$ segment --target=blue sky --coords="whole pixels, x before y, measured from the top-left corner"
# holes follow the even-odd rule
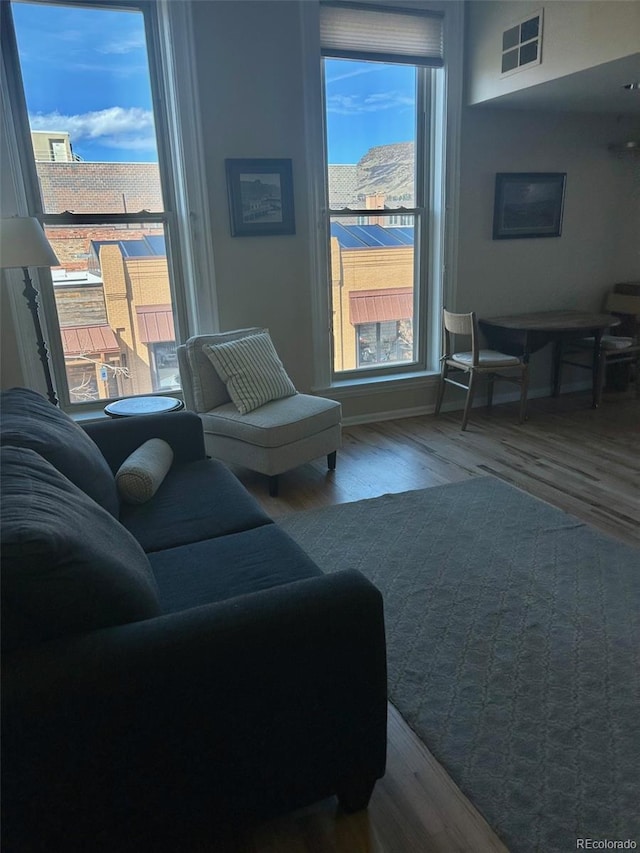
[[[325,63],[325,75],[327,122],[328,162],[332,164],[356,163],[369,148],[387,144],[415,140],[415,119],[416,75],[414,67],[345,60],[327,59]]]
[[[89,161],[136,162],[157,162],[148,68],[142,14],[134,12],[49,6],[25,3],[12,3],[13,13],[30,123],[33,130],[69,131],[74,152]]]
[[[51,6],[17,2],[12,5],[28,110],[32,130],[69,131],[74,152],[87,161],[138,162],[157,162],[143,21],[141,13],[80,7]],[[412,140],[415,134],[415,70],[409,67],[331,59],[326,61],[327,128],[329,163],[356,163],[369,148],[379,145]]]

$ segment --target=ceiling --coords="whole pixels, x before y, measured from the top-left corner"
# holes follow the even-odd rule
[[[611,112],[621,114],[640,114],[640,88],[629,92],[623,88],[626,83],[640,82],[640,52],[630,56],[606,63],[572,74],[500,96],[484,103],[499,107],[590,112]]]

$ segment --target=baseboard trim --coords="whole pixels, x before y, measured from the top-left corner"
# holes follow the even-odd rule
[[[343,417],[343,426],[353,426],[384,421],[401,419],[433,414],[435,409],[435,402],[424,406],[401,409],[386,410],[348,417]],[[517,402],[520,398],[519,391],[514,392],[502,392],[494,394],[494,405],[499,405],[505,403]],[[580,381],[563,385],[562,394],[590,390],[592,386],[590,381]],[[528,399],[547,397],[551,396],[552,391],[551,386],[529,390]],[[464,399],[443,403],[441,410],[443,412],[461,411],[464,407]],[[486,396],[480,393],[474,402],[473,408],[480,408],[486,406]]]

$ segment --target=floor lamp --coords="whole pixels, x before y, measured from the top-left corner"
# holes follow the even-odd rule
[[[29,274],[28,267],[45,267],[58,266],[59,262],[45,235],[43,228],[35,217],[0,218],[0,268],[7,269],[22,268],[25,287],[23,292],[32,316],[37,342],[39,356],[43,367],[47,389],[47,396],[51,403],[57,406],[59,402],[53,386],[47,347],[43,337],[38,308],[38,293]]]

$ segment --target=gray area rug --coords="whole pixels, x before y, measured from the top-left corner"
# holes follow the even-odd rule
[[[512,851],[557,853],[575,850],[578,838],[640,841],[640,551],[597,532],[579,520],[491,477],[482,477],[460,483],[381,497],[288,516],[280,524],[327,572],[349,568],[361,570],[384,593],[391,702]]]

